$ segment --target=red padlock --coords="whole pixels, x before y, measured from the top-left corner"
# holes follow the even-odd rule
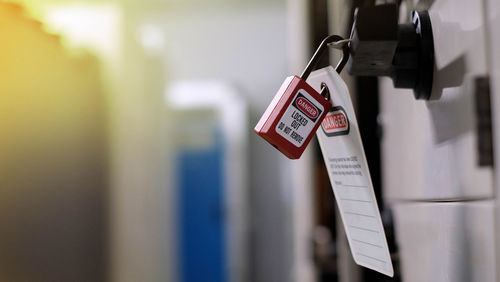
[[[290,159],[299,159],[331,107],[327,88],[322,89],[323,96],[315,90],[305,81],[319,60],[322,53],[329,43],[343,41],[342,37],[333,35],[326,38],[319,46],[308,65],[301,76],[291,76],[287,78],[280,88],[276,95],[255,127],[254,131],[268,142],[275,147]],[[336,68],[337,72],[340,72],[347,61],[349,54],[347,45],[345,45],[343,58]]]
[[[291,159],[298,159],[300,157],[321,123],[331,106],[330,102],[316,91],[302,79],[297,76],[292,76],[287,78],[254,129],[254,131],[284,154]]]

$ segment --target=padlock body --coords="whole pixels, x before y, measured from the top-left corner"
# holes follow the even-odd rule
[[[255,132],[275,147],[290,159],[299,159],[318,128],[331,106],[330,101],[327,100],[302,79],[297,76],[292,76],[287,78],[280,88],[272,101],[254,129]]]

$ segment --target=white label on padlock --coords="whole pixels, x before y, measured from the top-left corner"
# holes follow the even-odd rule
[[[300,88],[291,103],[283,115],[275,128],[276,132],[296,146],[301,147],[317,123],[320,122],[319,119],[325,109],[323,105],[317,101],[308,93],[304,90]]]
[[[343,223],[354,260],[357,264],[377,271],[392,277],[394,272],[382,222],[372,184],[362,143],[354,110],[346,84],[333,68],[329,66],[312,73],[307,81],[312,87],[319,91],[322,83],[326,83],[329,89],[333,106],[317,131],[317,135],[330,180]]]

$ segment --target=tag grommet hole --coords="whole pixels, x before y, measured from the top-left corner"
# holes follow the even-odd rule
[[[322,82],[321,85],[321,90],[320,94],[327,100],[329,101],[330,99],[330,92],[326,83]]]

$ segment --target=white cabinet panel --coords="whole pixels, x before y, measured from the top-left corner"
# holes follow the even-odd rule
[[[495,281],[494,201],[478,201],[478,202],[430,203],[400,203],[394,205],[395,224],[397,240],[401,257],[401,268],[403,281],[409,282],[444,281],[466,282],[475,281]]]
[[[493,139],[493,143],[495,151],[495,164],[496,162],[495,174],[496,196],[499,192],[500,186],[500,166],[498,165],[500,162],[500,51],[500,32],[498,28],[500,25],[500,1],[496,0],[486,0],[487,6],[488,33],[490,46],[488,51],[489,59],[491,91],[492,113]],[[500,218],[499,214],[500,198],[497,195],[496,199],[497,208],[495,217],[496,221],[496,241],[500,240]],[[496,249],[497,258],[500,258],[500,249],[497,244]],[[500,271],[500,260],[497,259],[496,263],[497,267],[497,272]]]
[[[430,9],[435,47],[435,68],[432,101],[416,101],[410,90],[395,90],[389,79],[381,79],[381,120],[384,134],[382,142],[385,197],[390,200],[398,199],[417,200],[453,199],[455,200],[493,197],[491,168],[482,168],[477,165],[476,136],[474,92],[474,78],[487,74],[486,37],[483,2],[478,0],[437,0]]]

